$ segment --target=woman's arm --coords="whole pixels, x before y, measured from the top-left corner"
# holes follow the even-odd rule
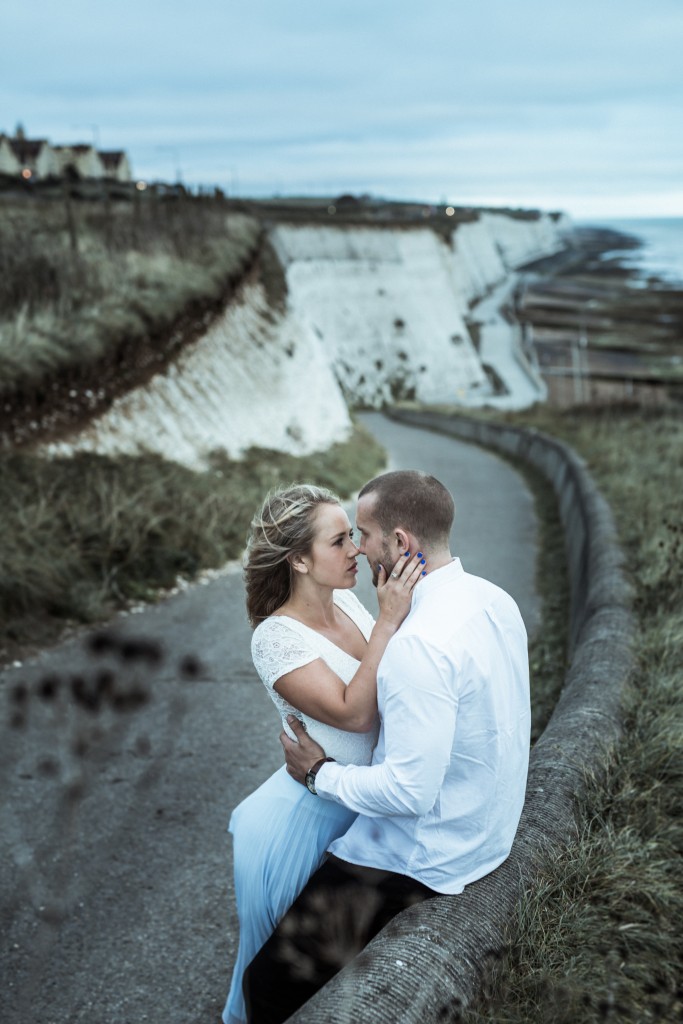
[[[288,673],[275,680],[274,688],[288,703],[308,716],[326,724],[352,732],[369,732],[374,725],[377,713],[376,685],[377,669],[388,643],[405,618],[410,608],[412,591],[422,574],[422,562],[416,555],[412,558],[402,558],[393,569],[397,576],[388,576],[382,567],[377,586],[380,611],[358,669],[347,686],[321,658]]]

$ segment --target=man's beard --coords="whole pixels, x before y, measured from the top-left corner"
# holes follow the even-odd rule
[[[375,588],[377,587],[379,578],[379,568],[382,564],[388,577],[397,558],[392,554],[388,547],[384,547],[381,552],[379,561],[375,563],[369,563],[372,571],[372,583]]]

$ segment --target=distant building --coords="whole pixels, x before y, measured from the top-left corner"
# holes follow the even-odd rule
[[[125,151],[99,151],[99,156],[105,168],[105,177],[116,181],[127,182],[132,180],[132,171]]]
[[[26,139],[21,132],[13,137],[2,136],[3,145],[1,150],[2,156],[0,167],[3,173],[19,176],[27,180],[50,177],[59,173],[59,164],[53,149],[47,140],[42,139],[36,140]]]
[[[27,139],[22,128],[18,127],[14,137],[0,132],[0,174],[21,177],[25,180],[39,180],[51,177],[64,177],[72,180],[83,179],[109,179],[128,183],[133,179],[130,165],[125,151],[99,151],[90,144],[52,145],[45,139],[35,140]]]
[[[4,134],[0,134],[0,174],[9,175],[18,175],[21,170],[21,166],[10,143],[10,139]]]
[[[69,179],[98,178],[104,177],[104,165],[100,158],[98,153],[92,145],[84,144],[75,144],[71,145],[60,145],[53,148],[57,157],[60,175]]]

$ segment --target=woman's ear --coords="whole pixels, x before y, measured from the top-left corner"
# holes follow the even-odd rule
[[[304,560],[304,557],[299,553],[295,553],[287,557],[293,571],[304,574],[308,574],[308,568]]]

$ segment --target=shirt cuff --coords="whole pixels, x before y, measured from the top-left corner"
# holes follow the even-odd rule
[[[317,795],[341,804],[341,801],[337,795],[337,790],[338,784],[345,767],[334,760],[333,762],[324,762],[316,774],[315,785]]]

